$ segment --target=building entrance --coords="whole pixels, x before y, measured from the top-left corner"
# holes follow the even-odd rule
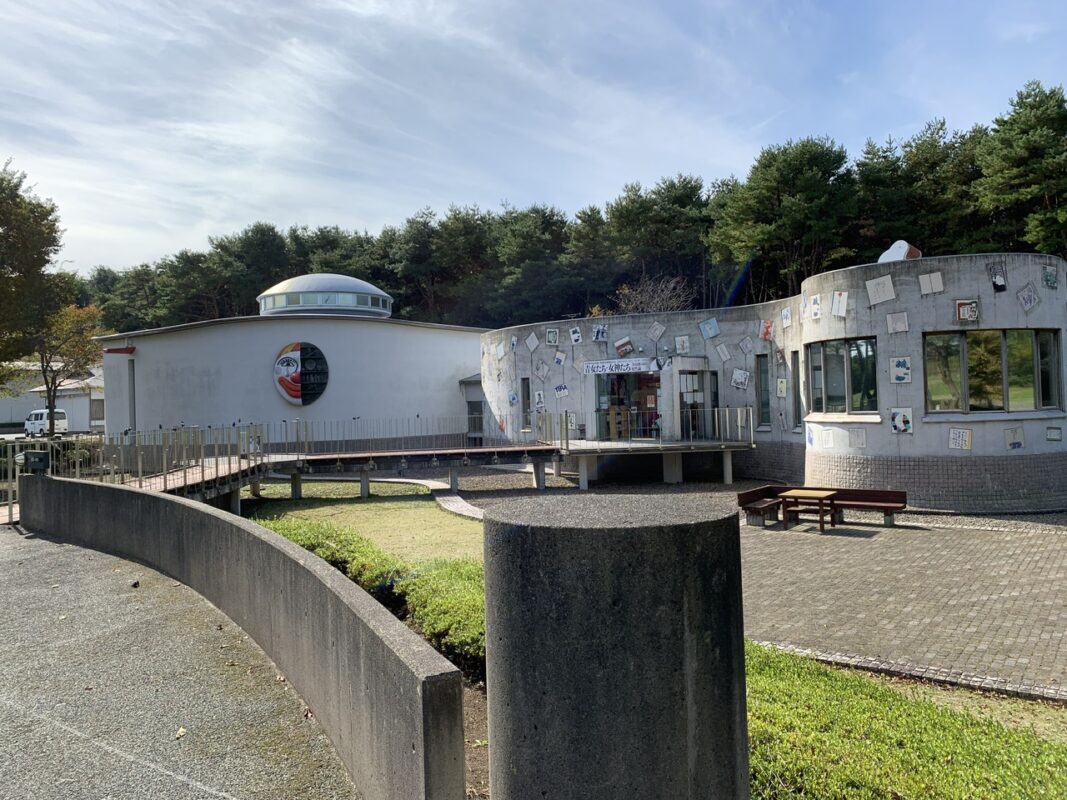
[[[641,438],[658,438],[660,434],[659,426],[661,402],[660,373],[627,373],[619,374],[597,375],[597,421],[598,439],[609,440]]]
[[[719,434],[716,428],[717,422],[714,412],[718,405],[718,374],[714,372],[682,371],[678,373],[679,407],[681,415],[681,434],[684,439],[701,439],[714,438]]]

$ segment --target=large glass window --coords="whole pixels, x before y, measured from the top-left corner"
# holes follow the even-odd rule
[[[1005,332],[1005,355],[1007,370],[1008,398],[1008,406],[1012,411],[1031,410],[1036,409],[1035,353],[1033,332],[1029,330],[1010,330]]]
[[[824,393],[822,375],[822,367],[823,361],[821,344],[813,344],[808,347],[808,359],[810,375],[810,400],[809,407],[814,412],[824,412],[823,397]]]
[[[520,397],[522,418],[521,423],[523,429],[530,429],[532,425],[531,412],[531,391],[530,378],[524,376],[521,380],[521,395]]]
[[[946,334],[929,334],[924,339],[924,370],[926,385],[927,411],[1021,411],[1060,407],[1058,336],[1055,331],[1035,331],[1028,329],[983,330]]]
[[[769,426],[771,422],[771,393],[769,367],[769,355],[764,354],[756,356],[756,386],[758,401],[758,417],[757,424]]]
[[[924,371],[926,379],[927,410],[934,411],[962,410],[962,336],[954,334],[947,335],[927,335],[924,341]]]
[[[1039,393],[1038,403],[1042,407],[1060,408],[1059,369],[1059,354],[1056,345],[1056,334],[1052,331],[1037,331],[1035,335],[1038,349]]]
[[[850,410],[855,411],[877,412],[877,374],[874,342],[873,338],[848,341],[848,353],[850,396]]]
[[[1000,331],[970,331],[965,334],[967,358],[968,409],[972,411],[1000,411],[1005,409],[1003,388],[1004,378],[1002,335]]]
[[[847,412],[846,397],[848,393],[846,382],[846,362],[845,357],[846,345],[845,341],[832,341],[823,343],[823,370],[825,385],[825,410],[830,413],[843,413]]]
[[[801,426],[802,420],[801,384],[800,375],[800,352],[795,350],[791,352],[791,372],[792,386],[793,426],[796,428]]]
[[[808,357],[810,397],[809,409],[814,412],[850,413],[873,412],[878,410],[877,391],[876,344],[874,338],[830,341],[808,345]]]

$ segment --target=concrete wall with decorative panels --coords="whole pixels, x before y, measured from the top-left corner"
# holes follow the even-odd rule
[[[588,362],[627,358],[659,359],[664,432],[678,435],[680,414],[676,388],[682,371],[717,373],[720,407],[756,407],[756,356],[770,357],[771,411],[769,422],[754,430],[755,451],[734,454],[736,476],[836,486],[905,489],[913,504],[932,508],[992,511],[1067,508],[1067,495],[1060,490],[1059,467],[1067,457],[1064,441],[1064,330],[1067,319],[1067,262],[1052,256],[1024,254],[979,254],[862,265],[817,275],[803,282],[799,296],[754,306],[554,321],[493,331],[482,335],[481,374],[488,403],[498,417],[516,416],[523,378],[544,395],[547,415],[571,412],[583,419],[593,418],[598,404],[595,376],[582,369]],[[1057,398],[1054,407],[1022,411],[943,411],[927,408],[924,339],[925,335],[1027,329],[1055,332]],[[877,406],[860,413],[813,412],[807,348],[813,344],[862,338],[875,340]],[[749,382],[733,385],[734,369],[749,374]],[[615,345],[628,339],[634,351],[621,356]],[[593,329],[605,325],[607,333],[594,342]],[[957,304],[976,313],[959,318]],[[554,329],[558,344],[545,344]],[[579,332],[574,343],[568,333],[573,327]],[[800,414],[793,412],[799,394]]]

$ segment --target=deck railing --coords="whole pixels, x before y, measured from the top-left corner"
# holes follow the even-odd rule
[[[686,409],[673,432],[660,429],[661,418],[655,413],[616,408],[601,411],[552,413],[542,410],[494,414],[403,418],[355,418],[327,421],[293,419],[269,423],[239,423],[126,432],[109,435],[82,435],[53,439],[21,439],[5,442],[0,457],[0,501],[6,505],[8,523],[14,519],[18,475],[26,471],[17,456],[27,450],[47,450],[50,475],[122,484],[164,491],[202,487],[213,481],[216,487],[240,474],[267,471],[271,463],[311,456],[482,451],[526,446],[551,446],[564,452],[588,448],[590,444],[712,442],[727,444],[752,443],[752,408],[692,408]]]
[[[670,444],[699,443],[714,443],[734,445],[754,443],[753,409],[749,407],[709,408],[693,406],[682,410],[681,417],[668,426],[664,426],[664,418],[654,410],[633,410],[623,407],[614,407],[593,412],[562,412],[554,421],[555,438],[550,440],[563,451],[627,444],[654,443]]]

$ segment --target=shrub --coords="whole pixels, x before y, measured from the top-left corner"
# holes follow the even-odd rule
[[[472,676],[484,675],[485,639],[484,572],[483,564],[471,559],[436,561],[413,574],[400,579],[396,589],[406,600],[411,620],[429,641]]]
[[[380,549],[353,531],[335,526],[327,522],[272,518],[268,519],[256,519],[257,523],[283,536],[320,557],[342,572],[367,591],[377,596],[392,594],[395,590],[395,582],[410,569],[400,560]]]

